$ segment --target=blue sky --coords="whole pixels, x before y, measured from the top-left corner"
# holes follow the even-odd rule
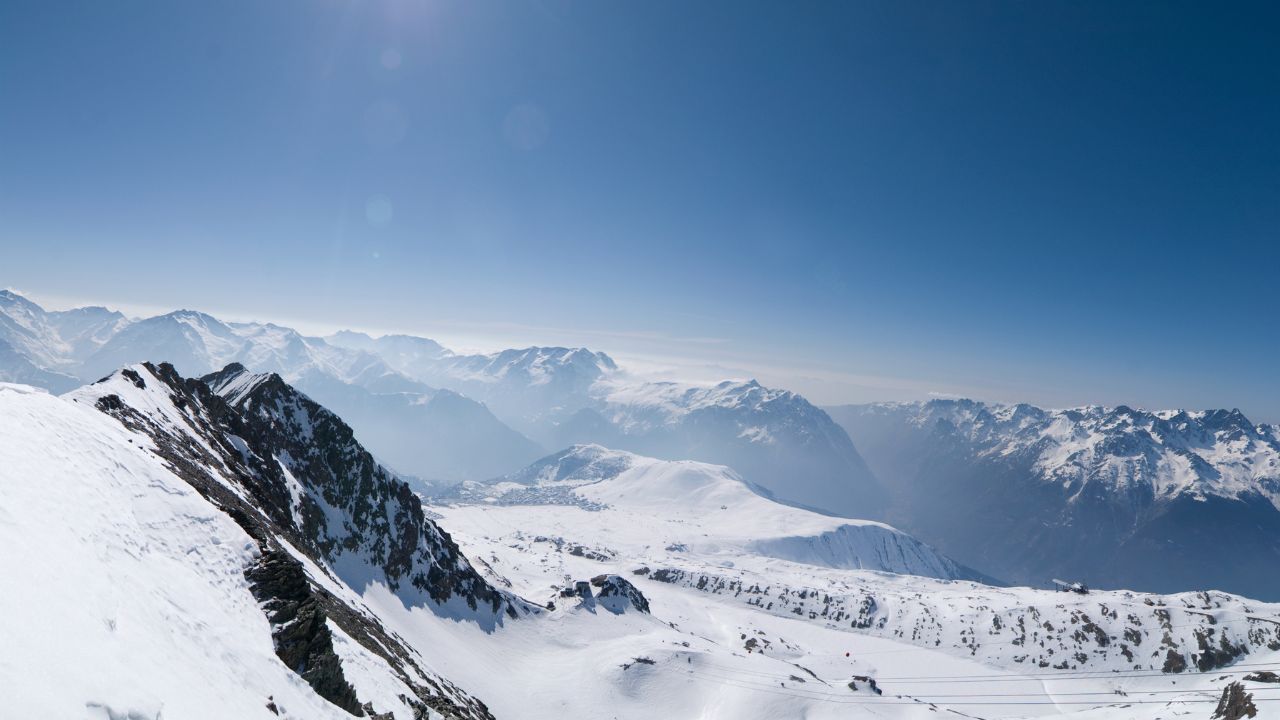
[[[1262,419],[1280,420],[1275,278],[1280,262],[1280,15],[1265,4],[1054,2],[643,3],[565,2],[4,3],[0,10],[0,281],[54,305],[87,302],[144,310],[188,307],[321,329],[344,326],[417,332],[475,344],[579,343],[689,374],[752,374],[827,402],[917,398],[945,392],[1056,405],[1237,406]]]

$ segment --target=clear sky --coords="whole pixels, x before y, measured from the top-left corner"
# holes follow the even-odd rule
[[[1274,3],[1142,2],[539,2],[438,1],[27,2],[0,3],[0,282],[56,305],[83,302],[141,309],[191,307],[242,318],[416,332],[483,344],[580,343],[657,367],[761,377],[828,403],[955,394],[1056,405],[1239,406],[1259,419],[1280,420],[1276,279],[1280,266],[1280,13]]]

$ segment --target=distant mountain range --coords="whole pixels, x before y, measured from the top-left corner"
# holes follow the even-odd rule
[[[891,403],[828,408],[828,412],[846,429],[892,498],[887,519],[964,563],[1011,582],[1043,585],[1055,576],[1077,579],[1101,586],[1167,591],[1219,587],[1263,598],[1280,598],[1280,576],[1270,570],[1280,566],[1280,428],[1253,424],[1237,410],[1147,412],[1126,407],[1046,410],[1028,405],[998,405],[966,400],[937,400],[920,403]]]
[[[727,465],[784,501],[846,515],[871,516],[883,508],[883,494],[844,432],[825,413],[794,393],[766,388],[753,381],[728,382],[712,387],[673,383],[650,383],[626,373],[607,355],[582,348],[536,347],[473,355],[458,355],[429,339],[403,335],[373,337],[347,330],[321,339],[270,323],[230,323],[197,311],[182,310],[144,319],[131,319],[99,307],[51,313],[13,291],[0,291],[0,380],[29,383],[60,393],[140,361],[170,362],[184,375],[205,375],[235,363],[252,372],[273,372],[348,420],[361,440],[382,460],[401,473],[434,485],[493,477],[517,470],[543,455],[576,443],[596,443],[670,460],[692,459]]]
[[[348,331],[319,339],[270,323],[230,323],[189,309],[137,320],[100,307],[50,313],[14,292],[0,291],[0,379],[65,392],[140,361],[171,361],[184,376],[226,371],[274,374],[347,420],[361,443],[420,490],[509,476],[539,459],[577,445],[597,445],[665,461],[697,461],[727,468],[768,498],[821,513],[889,522],[968,567],[1002,581],[1042,586],[1056,576],[1099,586],[1171,591],[1210,587],[1280,599],[1280,581],[1260,569],[1280,561],[1280,429],[1252,423],[1237,411],[1151,412],[1124,407],[1059,410],[958,400],[819,408],[795,393],[738,379],[710,385],[647,381],[628,372],[606,354],[582,348],[536,347],[460,355],[429,339],[403,335],[375,337]]]

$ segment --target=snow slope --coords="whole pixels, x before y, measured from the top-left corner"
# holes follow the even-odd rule
[[[823,568],[750,553],[720,554],[712,538],[683,547],[666,546],[662,520],[629,518],[644,527],[618,530],[589,520],[609,513],[565,504],[534,505],[483,503],[431,505],[464,548],[494,580],[527,597],[556,604],[548,620],[562,622],[549,649],[538,624],[510,628],[509,647],[491,662],[511,674],[518,697],[493,697],[494,712],[534,718],[552,718],[570,709],[614,717],[937,717],[942,714],[987,718],[1064,716],[1118,720],[1208,716],[1224,684],[1280,663],[1280,606],[1217,593],[1160,596],[1126,592],[1075,594],[855,570]],[[614,622],[575,627],[568,620],[583,609],[559,591],[568,583],[609,572],[626,577],[647,597],[653,615],[679,634],[671,638],[662,627],[622,629]],[[1267,716],[1279,700],[1264,682],[1249,682]],[[575,690],[570,702],[535,678],[566,677]],[[884,695],[871,695],[859,676],[875,678]],[[447,671],[463,679],[475,671],[451,665]],[[640,627],[642,619],[626,613],[621,620]],[[607,479],[582,488],[606,487]],[[627,521],[614,514],[613,526]]]
[[[466,482],[435,498],[479,504],[534,505],[558,504],[574,507],[572,525],[605,545],[651,542],[733,562],[745,555],[758,555],[835,568],[867,569],[952,579],[977,576],[900,531],[881,523],[828,516],[778,503],[726,467],[691,461],[663,461],[587,444],[554,454],[519,472],[488,482]],[[544,509],[530,508],[531,515]]]
[[[402,604],[458,621],[491,627],[533,612],[526,604],[487,584],[472,568],[446,533],[425,517],[415,496],[356,443],[349,426],[273,375],[252,376],[240,369],[211,379],[229,398],[214,394],[204,382],[181,378],[171,366],[135,365],[53,401],[94,413],[128,433],[117,441],[143,449],[151,460],[237,525],[252,544],[252,552],[234,569],[253,598],[263,639],[295,677],[337,708],[353,713],[393,712],[396,717],[437,716],[483,720],[492,717],[484,705],[433,671],[426,657],[389,632],[359,597],[371,587],[383,588]],[[147,501],[164,505],[167,496],[161,491]],[[117,470],[108,465],[98,473],[109,480]]]
[[[350,718],[318,695],[276,657],[268,624],[242,572],[258,556],[258,544],[229,518],[157,461],[142,439],[91,406],[70,402],[27,387],[0,384],[0,547],[0,573],[10,581],[0,599],[0,677],[5,678],[5,716],[61,718],[276,718],[265,706],[273,696],[283,718]]]

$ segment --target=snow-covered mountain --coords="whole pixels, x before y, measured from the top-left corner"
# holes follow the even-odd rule
[[[67,311],[49,312],[22,296],[9,290],[0,290],[0,380],[32,384],[60,392],[80,385],[75,373],[78,365],[127,322],[121,314],[98,307],[87,307]]]
[[[79,704],[79,714],[103,707],[106,716],[206,715],[214,708],[243,707],[246,715],[264,715],[269,701],[292,718],[395,711],[398,716],[491,717],[485,706],[430,669],[424,656],[393,635],[360,598],[371,587],[385,588],[407,607],[489,627],[536,613],[526,603],[489,585],[467,562],[449,536],[428,519],[410,489],[373,460],[341,420],[283,382],[277,375],[251,375],[235,368],[202,381],[181,378],[171,365],[134,365],[59,398],[6,386],[1,391],[6,487],[21,493],[22,504],[6,503],[5,530],[20,522],[11,549],[47,538],[52,553],[94,553],[64,566],[36,563],[68,574],[68,599],[45,597],[5,616],[5,622],[38,623],[32,612],[61,627],[66,613],[95,631],[72,642],[86,645],[105,662],[93,668],[94,655],[71,652],[57,665],[60,674],[92,677],[110,667],[105,680],[72,680],[77,690],[59,701]],[[155,690],[204,670],[220,682],[188,696]],[[138,687],[148,689],[155,703],[139,705]],[[35,512],[48,503],[61,503],[62,514]],[[147,670],[159,666],[163,681],[147,680]],[[7,552],[7,562],[32,562]],[[85,590],[102,585],[101,597]],[[229,698],[205,698],[220,691]]]
[[[553,432],[557,425],[580,408],[594,404],[593,389],[597,381],[617,373],[618,365],[607,355],[580,347],[526,347],[483,355],[456,355],[447,357],[421,369],[413,377],[448,388],[481,401],[514,428],[548,447],[562,447]]]
[[[689,459],[727,465],[786,502],[844,515],[875,517],[883,505],[883,493],[845,433],[825,413],[794,393],[763,387],[753,381],[732,381],[713,386],[648,382],[624,372],[608,355],[583,348],[535,347],[461,356],[428,339],[404,335],[371,336],[347,331],[322,339],[269,323],[228,323],[198,311],[184,310],[132,321],[97,307],[52,314],[12,292],[0,299],[0,379],[35,384],[58,393],[104,376],[125,365],[142,361],[170,362],[184,375],[204,375],[236,362],[254,372],[275,372],[348,420],[366,445],[398,471],[437,484],[499,475],[521,468],[545,453],[579,443],[598,443],[669,460]]]
[[[763,387],[755,381],[728,381],[711,386],[669,382],[647,382],[623,371],[609,356],[583,348],[533,347],[479,355],[450,355],[417,365],[410,373],[414,378],[480,399],[502,420],[548,448],[595,443],[668,460],[690,459],[729,466],[784,501],[844,515],[875,517],[883,507],[883,493],[844,431],[821,410],[793,392]]]
[[[764,387],[755,381],[726,381],[710,387],[667,382],[641,383],[624,381],[598,383],[599,402],[580,410],[558,428],[556,446],[578,443],[596,443],[663,459],[690,459],[730,466],[746,479],[767,490],[779,500],[847,517],[878,517],[883,509],[883,491],[845,432],[827,414],[794,392]]]
[[[992,405],[966,400],[936,400],[928,402],[866,405],[828,409],[848,431],[893,497],[890,520],[969,565],[1011,581],[1043,584],[1055,575],[1086,579],[1093,585],[1170,591],[1195,587],[1212,587],[1280,600],[1280,577],[1261,569],[1280,565],[1280,429],[1253,424],[1237,410],[1147,412],[1126,407],[1046,410],[1027,405]]]
[[[582,533],[606,545],[650,542],[673,550],[720,557],[731,564],[750,554],[833,568],[875,570],[950,579],[980,577],[904,533],[881,523],[823,515],[778,503],[725,466],[689,461],[663,461],[592,445],[579,445],[541,460],[516,473],[486,482],[467,481],[435,497],[432,502],[537,506],[531,513],[547,515],[555,505],[593,511],[587,514],[569,511],[562,532]],[[545,517],[532,524],[545,529],[549,522]]]
[[[665,462],[595,447],[575,447],[498,481],[464,485],[472,500],[423,508],[407,487],[375,462],[343,421],[274,375],[231,366],[200,380],[182,378],[168,365],[134,365],[59,398],[27,387],[0,384],[0,572],[14,582],[0,597],[0,675],[6,679],[4,711],[17,717],[98,718],[498,718],[549,720],[574,712],[592,717],[875,718],[914,720],[948,712],[988,718],[1080,712],[1082,720],[1153,720],[1186,710],[1209,710],[1231,681],[1240,681],[1267,708],[1267,677],[1254,671],[1280,663],[1280,607],[1215,592],[1162,596],[1117,592],[1076,595],[883,572],[887,568],[948,575],[955,565],[886,525],[819,515],[772,502],[729,469],[692,462]]]

